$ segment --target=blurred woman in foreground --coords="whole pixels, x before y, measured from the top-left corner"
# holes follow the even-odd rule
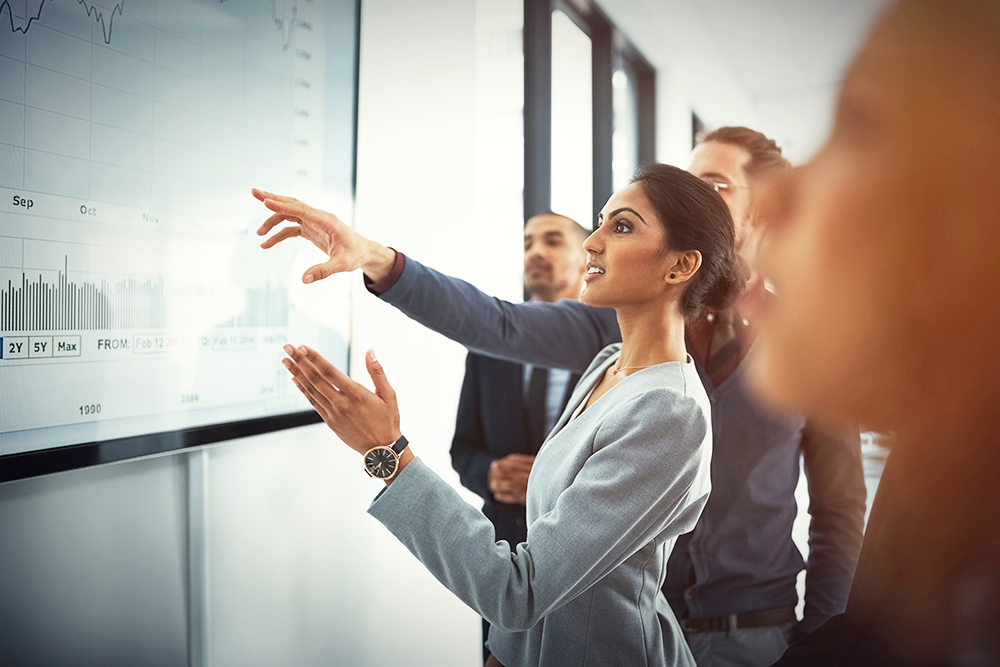
[[[774,402],[791,410],[859,420],[870,428],[895,434],[895,442],[873,507],[847,612],[789,649],[778,665],[1000,665],[1000,260],[1000,2],[903,2],[892,10],[870,36],[844,82],[832,136],[813,162],[774,186],[766,199],[769,240],[761,268],[777,292],[760,332],[754,370],[758,387]]]

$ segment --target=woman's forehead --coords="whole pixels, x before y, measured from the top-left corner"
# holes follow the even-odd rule
[[[629,183],[629,184],[615,192],[609,199],[602,210],[605,216],[618,209],[624,207],[631,208],[637,210],[645,217],[645,211],[651,211],[650,204],[640,184],[636,183]]]

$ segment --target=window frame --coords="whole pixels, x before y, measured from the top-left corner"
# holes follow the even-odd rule
[[[558,8],[590,37],[592,44],[592,95],[593,113],[592,146],[593,150],[592,223],[613,191],[613,173],[612,169],[614,120],[612,75],[618,66],[635,79],[637,102],[637,157],[640,165],[655,161],[656,123],[656,72],[650,63],[592,0],[524,0],[524,143],[524,221],[551,209],[552,150],[551,143],[552,99],[552,12]]]

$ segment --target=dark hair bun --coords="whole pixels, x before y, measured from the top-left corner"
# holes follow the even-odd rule
[[[733,305],[744,289],[749,276],[749,271],[745,262],[739,255],[734,253],[733,261],[729,264],[727,271],[722,271],[710,290],[705,296],[703,306],[718,310],[723,310]]]
[[[639,184],[665,228],[667,247],[674,250],[698,250],[702,257],[702,265],[689,282],[680,302],[681,311],[687,317],[696,317],[706,306],[721,310],[732,304],[744,288],[748,273],[743,262],[735,252],[735,231],[729,208],[714,188],[695,176],[681,169],[660,163],[652,163],[638,168],[632,182]]]

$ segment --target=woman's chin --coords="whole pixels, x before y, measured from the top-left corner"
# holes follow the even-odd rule
[[[585,285],[582,290],[579,298],[580,302],[588,306],[597,308],[606,307],[610,307],[610,304],[606,303],[601,298],[599,292]]]

